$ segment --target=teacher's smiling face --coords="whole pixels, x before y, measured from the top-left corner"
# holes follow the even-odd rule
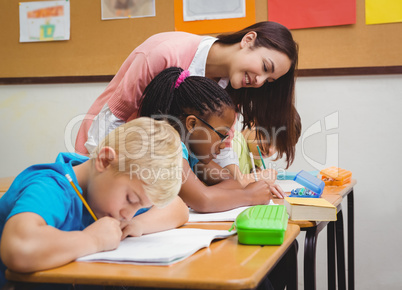
[[[264,47],[254,47],[254,41],[256,36],[256,32],[250,32],[244,36],[242,41],[239,44],[240,48],[232,57],[229,67],[229,77],[232,87],[236,89],[243,88],[259,88],[266,82],[273,82],[288,72],[291,66],[291,62],[287,55],[277,50]]]

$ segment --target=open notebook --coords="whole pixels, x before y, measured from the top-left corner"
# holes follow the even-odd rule
[[[215,222],[213,221],[220,222],[231,222],[236,220],[236,218],[241,212],[250,207],[251,206],[244,206],[246,207],[241,207],[226,211],[214,213],[200,213],[196,212],[191,209],[190,208],[189,217],[189,222]],[[275,203],[271,200],[269,204],[270,205],[275,205]]]
[[[131,237],[124,239],[116,250],[97,253],[81,257],[76,261],[92,261],[116,263],[144,264],[149,265],[169,265],[185,259],[196,252],[200,249],[209,246],[213,239],[218,239],[225,238],[236,233],[235,231],[229,232],[226,230],[216,230],[194,229],[174,229],[157,233],[146,235],[139,237]]]

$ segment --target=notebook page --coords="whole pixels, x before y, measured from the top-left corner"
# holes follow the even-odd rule
[[[186,229],[173,229],[167,231],[146,235],[139,237],[128,237],[121,242],[118,248],[112,251],[101,252],[81,257],[76,261],[98,261],[114,263],[150,264],[155,265],[168,265],[180,261],[196,252],[200,249],[209,246],[213,239],[220,238],[225,238],[236,233],[225,230]]]
[[[236,218],[241,212],[250,207],[251,206],[244,206],[246,207],[241,207],[226,211],[215,213],[200,213],[196,212],[191,209],[190,208],[189,217],[189,222],[211,222],[215,221],[217,222],[222,221],[220,222],[228,221],[230,222],[235,221]],[[270,199],[269,205],[275,205],[275,203],[271,200]]]

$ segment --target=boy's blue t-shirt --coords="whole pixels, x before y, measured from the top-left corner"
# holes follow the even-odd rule
[[[32,212],[41,216],[47,224],[61,230],[67,231],[82,230],[94,221],[75,191],[67,179],[65,175],[69,174],[79,191],[83,192],[79,186],[72,166],[80,164],[88,160],[88,158],[74,153],[60,153],[57,157],[55,163],[34,165],[28,168],[18,175],[8,190],[0,200],[0,239],[2,234],[6,221],[14,215],[25,212]],[[5,277],[5,266],[1,260],[0,267],[0,287],[6,282]]]
[[[194,172],[194,167],[199,161],[196,157],[191,154],[190,155],[186,146],[183,142],[181,142],[182,148],[182,152],[184,160],[185,158],[189,163],[190,167]]]

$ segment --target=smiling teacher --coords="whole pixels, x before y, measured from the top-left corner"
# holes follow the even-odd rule
[[[131,53],[107,87],[90,108],[78,132],[76,143],[76,152],[83,154],[89,154],[109,132],[120,125],[138,117],[139,104],[145,88],[155,76],[168,67],[180,67],[190,71],[190,75],[205,76],[218,82],[221,87],[225,88],[233,100],[239,113],[243,115],[243,124],[249,127],[256,126],[264,129],[270,136],[265,151],[274,142],[279,158],[286,154],[288,165],[294,160],[296,138],[294,120],[294,101],[295,71],[298,59],[298,47],[288,29],[279,23],[265,21],[255,24],[237,32],[213,37],[196,35],[183,32],[165,32],[151,36]],[[219,163],[222,167],[239,162],[232,154],[227,154]]]

